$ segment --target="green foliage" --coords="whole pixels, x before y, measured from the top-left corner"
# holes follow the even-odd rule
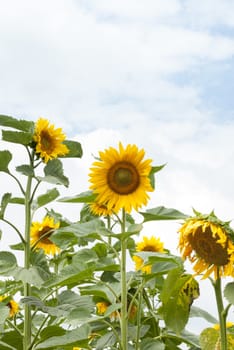
[[[146,212],[140,212],[141,216],[142,214],[144,218],[144,222],[158,220],[179,220],[187,218],[188,216],[177,210],[172,208],[165,208],[164,206],[160,206],[155,208],[146,210]]]
[[[10,116],[2,115],[0,115],[0,125],[3,126],[12,128],[26,132],[32,132],[34,128],[34,122],[25,120],[19,120]]]
[[[68,187],[69,183],[68,177],[64,176],[63,170],[62,163],[59,159],[53,159],[49,161],[44,168],[44,172],[45,176],[43,177],[39,177],[38,175],[38,179],[41,181],[47,182],[51,184],[63,185],[66,187]]]
[[[12,155],[10,151],[4,150],[5,151],[0,151],[0,171],[4,172],[9,173],[9,171],[8,166],[12,158]]]

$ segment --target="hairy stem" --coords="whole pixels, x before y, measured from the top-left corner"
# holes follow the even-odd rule
[[[127,245],[127,241],[126,237],[122,234],[121,241],[121,294],[121,346],[122,350],[127,350],[128,346],[127,344],[128,342],[128,322],[127,301],[127,288],[126,267],[126,263]],[[126,214],[124,209],[122,210],[122,214],[121,233],[123,234],[125,233],[126,219]]]

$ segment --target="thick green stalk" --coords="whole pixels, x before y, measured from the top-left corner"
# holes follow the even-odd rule
[[[127,245],[127,241],[126,237],[122,235],[121,240],[121,349],[123,350],[127,350],[128,346],[128,321],[127,302],[127,286],[126,269],[126,265]],[[122,217],[121,230],[122,234],[125,233],[126,219],[126,214],[124,208],[122,211]]]
[[[25,269],[29,269],[30,265],[30,238],[31,216],[31,194],[32,178],[30,175],[28,178],[25,196],[25,236],[24,241],[25,239],[24,250],[24,265]],[[26,303],[25,302],[24,311],[25,315],[24,326],[24,345],[23,350],[28,350],[30,346],[31,342],[31,306]],[[24,285],[24,297],[27,297],[31,295],[31,285],[25,282]]]
[[[220,327],[220,334],[221,346],[221,350],[227,350],[227,343],[226,324],[226,311],[225,313],[223,302],[222,295],[221,278],[218,276],[217,280],[213,282],[214,290],[215,290],[216,302],[218,311]]]

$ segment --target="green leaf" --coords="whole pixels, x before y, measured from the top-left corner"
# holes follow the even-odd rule
[[[109,331],[97,340],[96,346],[96,350],[101,350],[110,348],[114,349],[113,345],[114,346],[116,342],[116,337],[114,333],[110,331]]]
[[[0,151],[0,171],[4,172],[9,173],[9,171],[8,166],[12,158],[12,153],[7,150],[3,150],[5,151]]]
[[[164,168],[166,164],[162,164],[164,165],[157,166],[153,166],[151,169],[149,176],[151,185],[154,190],[155,188],[155,176],[154,176],[156,172],[158,172]]]
[[[2,218],[3,220],[5,212],[7,206],[11,199],[11,193],[5,193],[2,198],[1,203],[0,218]]]
[[[4,324],[6,319],[8,318],[9,314],[9,307],[2,302],[0,302],[0,325]]]
[[[58,159],[51,159],[46,165],[44,169],[44,171],[45,177],[38,177],[39,180],[54,184],[65,185],[63,186],[68,187],[69,183],[69,181],[67,177],[63,175],[63,169],[62,162]]]
[[[152,209],[146,210],[146,212],[140,212],[141,216],[142,214],[144,218],[144,222],[158,220],[175,220],[186,219],[188,216],[177,210],[172,208],[165,208],[164,206],[160,206]]]
[[[34,170],[32,166],[26,164],[22,164],[24,165],[18,166],[16,167],[16,171],[17,171],[24,175],[33,177],[34,175]]]
[[[162,275],[163,274],[167,273],[171,270],[173,270],[176,268],[181,267],[183,266],[181,258],[173,255],[163,253],[151,252],[138,252],[133,255],[139,256],[143,259],[146,265],[151,264],[149,265],[153,265],[152,268],[152,274]],[[145,276],[146,279],[150,279],[151,277],[152,276],[146,275]]]
[[[37,209],[55,200],[59,195],[59,191],[56,188],[52,188],[54,189],[49,190],[44,194],[41,195],[37,197],[34,203],[35,208]]]
[[[229,303],[234,304],[234,282],[230,282],[232,283],[229,283],[225,286],[224,293],[225,298],[227,299]]]
[[[10,203],[15,204],[19,204],[24,205],[25,204],[25,200],[22,196],[22,198],[18,197],[12,197],[10,201]]]
[[[90,327],[87,325],[83,325],[79,328],[71,331],[65,331],[67,332],[63,335],[59,336],[54,336],[43,341],[36,346],[36,350],[43,349],[50,349],[57,348],[60,346],[70,345],[70,344],[75,346],[77,343],[77,347],[83,341],[88,340],[90,333]]]
[[[23,251],[24,249],[24,244],[21,242],[13,245],[10,245],[10,247],[12,250],[16,250]]]
[[[33,138],[33,134],[28,132],[26,132],[20,131],[22,132],[14,131],[2,130],[2,139],[5,141],[20,144],[24,145],[28,145],[32,142]]]
[[[14,271],[12,271],[10,272],[13,277],[14,277],[16,281],[21,281],[25,283],[25,282],[33,285],[39,288],[41,288],[41,287],[44,282],[43,277],[42,279],[41,275],[36,267],[33,266],[28,269],[20,267],[15,268]]]
[[[81,281],[88,280],[92,278],[93,277],[93,273],[95,269],[95,263],[87,265],[88,264],[81,264],[78,266],[72,265],[72,264],[67,266],[63,269],[60,271],[59,275],[55,275],[44,283],[44,287],[48,288],[56,286],[77,285]]]
[[[62,158],[69,158],[74,157],[81,158],[83,154],[82,148],[80,143],[76,141],[66,140],[62,143],[66,145],[69,150],[69,153],[61,157]]]
[[[65,197],[58,200],[60,202],[77,203],[90,203],[94,202],[95,199],[97,195],[95,194],[91,191],[87,191],[71,197]]]
[[[155,340],[150,338],[145,338],[147,339],[143,339],[142,343],[141,341],[140,349],[143,350],[164,350],[165,348],[165,344],[159,340]]]
[[[25,120],[19,120],[13,117],[4,115],[0,115],[0,125],[12,128],[23,131],[28,132],[32,132],[34,128],[34,122]]]
[[[163,305],[163,310],[164,320],[168,328],[174,330],[178,334],[183,330],[188,320],[189,316],[190,307],[194,299],[196,299],[199,295],[199,286],[196,280],[189,274],[184,274],[180,269],[176,269],[169,272],[164,284],[163,289],[161,293],[161,298]]]
[[[10,331],[4,332],[2,336],[1,335],[1,340],[0,344],[3,346],[1,346],[1,350],[6,350],[10,349],[15,350],[23,350],[23,338],[18,332],[14,330],[15,331]],[[5,345],[6,343],[8,345]],[[4,345],[2,345],[3,343]]]
[[[216,347],[219,337],[219,332],[216,330],[212,328],[207,328],[202,331],[200,335],[200,343],[202,350],[214,350],[218,348]]]
[[[11,270],[17,267],[17,261],[15,257],[11,252],[5,251],[1,251],[0,254],[0,274],[4,274],[3,275],[7,273]]]
[[[218,324],[219,322],[218,320],[205,310],[201,309],[201,308],[193,306],[191,306],[190,313],[190,317],[198,317],[203,318],[207,321],[213,324]]]

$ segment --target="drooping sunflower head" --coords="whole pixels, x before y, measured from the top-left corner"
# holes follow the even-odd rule
[[[229,225],[227,222],[223,222],[217,218],[213,212],[208,215],[202,215],[196,212],[196,216],[188,218],[179,229],[180,236],[179,239],[179,249],[184,259],[188,258],[193,264],[193,268],[196,274],[204,274],[203,279],[208,277],[214,272],[214,278],[225,276],[234,276],[234,249],[233,232]]]
[[[33,222],[31,226],[31,233],[30,231],[31,239],[31,246],[36,249],[43,249],[45,253],[45,254],[54,255],[60,251],[60,248],[55,245],[50,239],[50,237],[53,233],[55,229],[59,228],[60,224],[59,222],[55,223],[53,218],[48,216],[46,216],[42,222]]]
[[[123,208],[128,213],[130,213],[132,209],[138,210],[142,205],[146,205],[149,198],[147,192],[154,191],[150,183],[149,175],[151,170],[151,159],[143,160],[145,154],[145,150],[139,150],[136,145],[127,145],[125,149],[120,142],[119,144],[119,150],[111,147],[103,152],[99,152],[100,160],[94,162],[89,175],[91,184],[90,189],[97,194],[97,201],[107,206],[108,210],[114,210],[117,212]]]
[[[11,299],[8,301],[6,300],[10,298],[6,296],[0,296],[0,302],[4,302],[5,299],[6,301],[6,305],[9,309],[9,317],[14,317],[19,311],[19,304],[17,302],[12,299]]]
[[[142,241],[138,242],[136,246],[136,251],[139,252],[144,252],[142,251],[151,252],[156,252],[163,253],[165,252],[164,248],[164,244],[160,239],[153,236],[149,237],[144,236]],[[151,273],[152,267],[151,265],[145,265],[144,267],[144,260],[139,256],[134,255],[132,258],[135,263],[135,269],[146,273],[147,274]]]
[[[70,151],[67,147],[63,142],[66,137],[61,128],[55,129],[54,125],[49,123],[48,119],[39,118],[35,125],[35,127],[33,139],[36,144],[35,150],[39,157],[46,163],[50,160],[57,157],[66,155]]]

